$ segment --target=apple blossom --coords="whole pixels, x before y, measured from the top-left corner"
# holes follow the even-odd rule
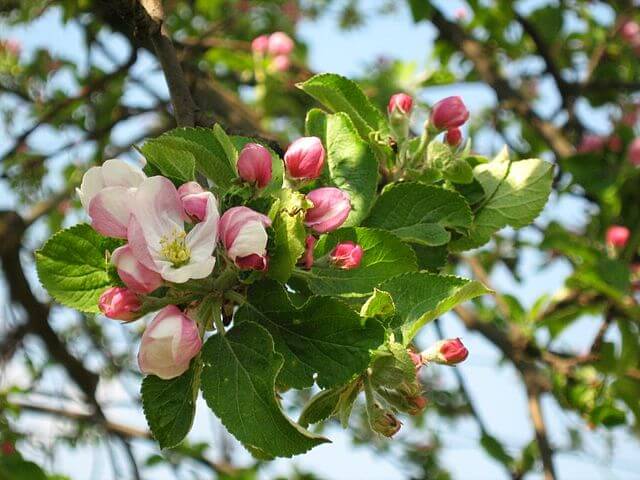
[[[268,262],[266,248],[268,240],[268,236],[265,228],[271,226],[271,220],[266,216],[244,206],[238,206],[230,209],[225,212],[220,220],[220,237],[229,257],[242,269],[266,270]]]
[[[330,258],[333,265],[346,270],[357,268],[360,264],[363,256],[363,250],[361,246],[351,241],[340,242],[330,253]]]
[[[120,320],[127,322],[137,319],[140,315],[138,313],[141,307],[141,302],[137,295],[130,289],[121,287],[111,287],[100,296],[98,305],[101,312],[109,318]]]
[[[214,250],[217,241],[219,216],[216,199],[210,191],[201,193],[206,199],[206,213],[203,220],[195,225],[187,234],[185,227],[185,213],[177,190],[169,179],[158,176],[147,178],[140,186],[135,194],[133,211],[128,229],[128,240],[134,254],[139,262],[149,269],[159,273],[165,281],[183,283],[191,279],[199,279],[207,277],[212,272],[215,262]]]
[[[251,43],[251,48],[254,53],[262,54],[266,53],[268,49],[269,39],[269,35],[261,35],[253,39]]]
[[[413,98],[407,94],[401,93],[396,93],[390,97],[388,105],[388,113],[399,112],[402,114],[407,114],[411,111],[413,104]]]
[[[115,265],[120,278],[131,291],[140,294],[144,294],[152,292],[161,286],[163,282],[162,277],[155,271],[151,270],[138,261],[133,252],[131,246],[127,244],[114,250],[111,257],[111,262]]]
[[[250,183],[255,183],[259,188],[263,188],[271,182],[272,174],[272,161],[270,152],[264,146],[254,143],[248,143],[243,148],[238,156],[237,167],[240,178]]]
[[[293,41],[286,33],[282,32],[275,32],[268,37],[268,53],[274,56],[283,55],[289,55],[293,51],[294,45]]]
[[[291,178],[298,179],[314,179],[319,177],[324,166],[325,150],[320,139],[316,137],[303,137],[296,140],[290,145],[285,153],[284,158],[288,174]]]
[[[199,183],[192,181],[181,185],[178,189],[178,195],[182,203],[182,206],[186,214],[197,221],[201,221],[205,218],[207,210],[207,206],[210,196],[209,192],[203,189]]]
[[[202,347],[202,343],[196,322],[183,313],[177,306],[170,305],[163,308],[148,325],[142,337],[138,358],[138,363],[141,371],[145,374],[153,374],[163,379],[172,379],[184,373],[189,367],[191,359],[197,355]]]
[[[430,117],[430,124],[434,126],[437,130],[444,130],[459,127],[465,123],[469,117],[469,113],[460,96],[451,96],[443,99],[433,105]]]
[[[136,189],[146,178],[142,170],[118,159],[111,159],[104,162],[102,166],[92,167],[84,174],[80,188],[76,190],[83,206],[91,219],[91,224],[94,229],[103,235],[120,238],[126,238],[130,214]]]
[[[616,225],[612,225],[607,229],[606,234],[606,243],[611,246],[615,248],[624,248],[626,245],[630,237],[630,232],[628,228],[624,226]]]
[[[599,151],[603,149],[606,143],[606,139],[601,136],[593,134],[585,134],[582,138],[576,150],[580,153],[588,153],[595,152]]]
[[[305,225],[311,228],[318,233],[326,233],[337,229],[345,222],[351,210],[350,198],[347,192],[334,187],[322,187],[309,192],[306,197],[314,206],[306,211]]]
[[[423,363],[433,362],[448,365],[454,365],[463,361],[467,358],[469,353],[467,349],[459,338],[438,341],[433,346],[421,353]]]

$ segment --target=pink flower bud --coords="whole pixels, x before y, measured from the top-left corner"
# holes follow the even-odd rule
[[[604,147],[606,143],[606,139],[598,135],[592,134],[588,134],[583,136],[576,150],[580,153],[589,153],[601,151]]]
[[[135,293],[142,294],[150,293],[158,288],[162,285],[163,280],[160,274],[146,267],[139,262],[132,249],[128,244],[114,250],[110,261],[116,266],[119,277],[124,282],[127,287]]]
[[[628,148],[628,159],[631,164],[637,167],[640,166],[640,137],[633,139]]]
[[[630,232],[628,228],[623,226],[617,225],[612,225],[607,229],[606,234],[606,243],[611,246],[615,248],[624,248],[628,241],[630,236]]]
[[[444,138],[445,142],[454,147],[460,145],[462,138],[462,134],[460,128],[453,128],[448,130]]]
[[[398,111],[403,114],[407,114],[411,111],[413,104],[413,98],[406,94],[402,93],[398,93],[391,96],[388,105],[388,113],[390,114],[394,112],[394,111]]]
[[[455,365],[465,360],[468,356],[469,352],[459,338],[449,339],[439,341],[421,354],[423,363],[432,362],[448,365]]]
[[[8,456],[13,455],[16,451],[14,443],[8,440],[2,442],[0,446],[0,450],[4,456]]]
[[[337,245],[330,254],[331,262],[339,268],[347,270],[357,268],[361,262],[363,254],[363,250],[361,246],[351,241],[345,241],[347,242],[342,242]]]
[[[237,163],[237,167],[239,175],[244,181],[257,184],[258,188],[264,188],[271,181],[272,175],[272,160],[269,151],[261,145],[254,143],[248,143],[243,148],[239,155]]]
[[[422,396],[416,396],[414,397],[408,397],[407,400],[410,405],[409,414],[414,416],[420,414],[426,407],[427,403],[427,399]]]
[[[188,216],[198,221],[204,220],[207,210],[207,205],[210,197],[209,193],[202,188],[198,183],[192,181],[181,185],[178,189],[178,194],[182,203],[182,207]]]
[[[254,53],[263,54],[267,53],[269,42],[269,35],[261,35],[253,39],[251,44],[251,48]]]
[[[280,72],[284,72],[288,70],[291,64],[291,61],[288,55],[277,55],[273,60],[272,64],[275,71]]]
[[[313,207],[306,211],[305,225],[311,228],[318,233],[326,233],[337,229],[345,222],[351,210],[350,197],[345,191],[332,187],[324,187],[313,190],[306,195],[306,198],[313,203]]]
[[[423,363],[422,357],[421,355],[410,350],[407,351],[407,352],[417,369],[421,368],[421,367]]]
[[[282,32],[275,32],[268,37],[268,51],[271,55],[275,56],[282,55],[289,55],[292,51],[294,47],[294,42],[286,33]]]
[[[111,287],[104,292],[100,297],[99,302],[99,308],[102,313],[109,318],[130,322],[140,317],[138,313],[141,307],[141,303],[137,295],[131,290],[127,288],[117,287]]]
[[[200,337],[197,324],[177,307],[172,304],[162,309],[150,323],[142,336],[138,359],[139,368],[145,374],[153,374],[163,379],[172,379],[184,373],[189,367],[191,359],[198,354],[202,346],[202,341]]]
[[[271,226],[271,220],[266,216],[243,206],[228,209],[222,216],[219,223],[220,237],[229,257],[234,261],[237,266],[243,269],[266,270],[268,263],[266,250],[268,238],[265,228]]]
[[[324,148],[319,138],[315,137],[302,137],[293,142],[288,148],[284,156],[284,161],[286,165],[289,176],[295,179],[314,179],[320,176],[324,164],[325,152]]]
[[[316,238],[312,235],[307,235],[305,242],[305,251],[303,257],[303,264],[306,269],[310,269],[313,265],[314,261],[313,252],[316,241]]]
[[[633,43],[636,42],[638,37],[640,37],[640,24],[632,20],[626,20],[620,28],[620,34],[623,39],[629,43]]]
[[[443,99],[433,105],[430,117],[430,123],[438,130],[445,130],[462,126],[469,119],[469,113],[463,102],[461,97],[457,96],[452,96]]]

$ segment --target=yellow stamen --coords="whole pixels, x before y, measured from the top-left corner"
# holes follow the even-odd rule
[[[182,266],[188,263],[190,259],[190,252],[185,243],[186,232],[176,230],[169,235],[163,237],[160,241],[161,249],[160,253],[177,268]]]

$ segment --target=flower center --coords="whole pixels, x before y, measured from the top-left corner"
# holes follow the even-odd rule
[[[187,232],[175,230],[170,234],[162,237],[160,241],[161,249],[160,253],[177,268],[182,266],[188,263],[190,259],[190,251],[186,245],[185,240]]]

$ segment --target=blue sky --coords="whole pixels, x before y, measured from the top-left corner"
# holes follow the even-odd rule
[[[302,22],[298,31],[309,45],[311,68],[316,71],[332,71],[346,75],[363,73],[372,59],[383,56],[414,61],[421,68],[426,67],[435,32],[425,23],[414,26],[406,9],[401,9],[398,14],[382,18],[371,15],[365,27],[346,32],[337,30],[334,16],[330,15],[315,23]],[[448,336],[462,336],[471,351],[469,359],[459,368],[469,384],[473,398],[491,432],[499,438],[514,452],[526,445],[532,437],[525,396],[516,373],[509,366],[499,366],[499,353],[479,336],[466,332],[452,315],[444,319],[443,326]],[[348,437],[333,427],[328,433],[334,444],[319,447],[308,454],[291,460],[277,460],[267,472],[285,474],[295,465],[336,480],[356,478],[390,480],[407,478],[406,471],[365,449],[353,447]],[[601,435],[589,435],[584,455],[557,454],[556,460],[561,478],[604,479],[640,479],[640,463],[637,440],[617,430],[613,437],[618,441],[609,466],[600,459],[607,457],[607,445]],[[478,445],[479,432],[471,420],[463,420],[450,425],[432,418],[428,426],[442,435],[445,445],[442,461],[457,479],[505,479],[504,470],[486,456]],[[526,305],[531,305],[540,294],[556,292],[569,272],[568,266],[559,261],[540,271],[540,259],[533,250],[526,253],[521,268],[526,280],[522,285],[516,285],[507,272],[499,270],[492,276],[496,287],[519,297]],[[36,47],[45,46],[62,55],[84,62],[80,36],[72,23],[62,27],[56,15],[49,14],[28,28],[11,31],[10,35],[20,39],[27,55]],[[111,478],[108,454],[105,450],[88,448],[80,452],[61,447],[52,466],[76,479],[95,478]],[[495,98],[492,91],[483,85],[442,87],[421,92],[421,98],[429,102],[454,93],[462,95],[472,113],[493,105]],[[543,405],[553,445],[568,445],[566,428],[570,426],[585,431],[578,418],[559,409],[547,398]],[[101,394],[119,402],[108,410],[112,418],[144,428],[144,419],[126,406],[127,390],[136,391],[137,385],[129,381],[128,389],[112,384],[101,385]],[[542,220],[559,219],[579,228],[586,218],[585,206],[576,201],[554,199],[546,209]],[[578,350],[587,347],[597,328],[595,319],[584,319],[568,329],[558,343]],[[214,456],[217,450],[219,423],[208,414],[201,403],[191,439],[211,442]],[[134,71],[146,76],[157,91],[167,94],[162,76],[148,73],[152,63],[148,56],[142,56]],[[44,131],[34,136],[34,144],[49,151],[68,140]],[[118,128],[115,138],[125,145],[139,127],[132,122]],[[24,427],[36,426],[53,437],[58,428],[35,417],[25,421]],[[131,89],[127,98],[142,105],[149,101],[140,90]],[[115,37],[109,37],[109,46],[124,59],[123,43]],[[412,438],[429,438],[428,429],[418,432],[405,429],[400,434]],[[119,329],[134,328],[116,325],[109,328],[122,337],[122,348],[137,349],[137,345],[129,345]],[[81,156],[76,152],[59,157],[53,164],[60,166]],[[425,345],[436,338],[432,329],[427,327],[419,340]],[[440,367],[444,384],[456,384],[446,367]],[[463,2],[441,2],[450,14]],[[494,145],[493,139],[485,139],[478,147],[488,152]],[[9,195],[0,195],[0,207],[10,206],[13,202]],[[169,479],[174,477],[168,472],[157,470],[153,479]],[[553,97],[547,82],[542,81],[543,94]],[[20,132],[28,124],[17,122],[12,133]],[[0,145],[7,145],[7,133],[0,131]],[[55,374],[49,381],[53,386],[64,378]],[[19,376],[19,372],[5,371],[7,377]],[[237,460],[245,463],[249,458],[242,453]],[[146,451],[142,444],[136,444],[136,452]],[[55,321],[61,324],[69,320],[58,316]],[[535,232],[528,232],[532,239],[536,239]],[[528,6],[544,2],[527,2]],[[52,174],[51,185],[56,186]],[[86,472],[95,472],[92,478]]]

